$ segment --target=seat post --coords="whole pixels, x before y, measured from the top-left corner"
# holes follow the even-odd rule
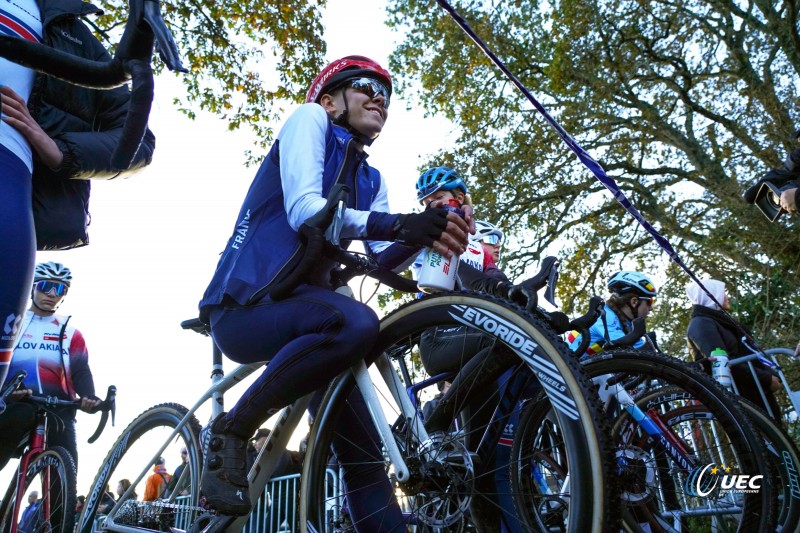
[[[212,339],[212,373],[211,375],[212,385],[215,385],[224,378],[224,374],[222,360],[222,353],[219,347]],[[219,389],[212,394],[212,419],[215,419],[218,415],[224,411],[224,393]]]

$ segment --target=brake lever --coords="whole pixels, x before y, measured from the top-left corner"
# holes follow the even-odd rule
[[[95,431],[88,439],[88,443],[94,443],[102,433],[105,427],[109,417],[109,411],[111,414],[112,426],[115,426],[115,419],[116,407],[115,400],[117,389],[114,385],[108,387],[106,399],[93,409],[88,412],[90,413],[94,413],[100,410],[102,411],[101,418]]]
[[[28,373],[24,370],[19,370],[7,383],[0,396],[0,399],[4,401],[15,391],[21,386]]]
[[[555,300],[555,295],[559,274],[560,261],[556,260],[551,267],[548,274],[546,284],[546,289],[544,295],[545,300],[549,302],[552,306],[557,306]]]

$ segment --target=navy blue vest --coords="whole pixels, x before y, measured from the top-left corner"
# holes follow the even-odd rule
[[[287,275],[299,258],[301,245],[297,232],[290,227],[284,207],[284,197],[281,185],[279,158],[279,143],[275,142],[262,164],[249,190],[238,216],[236,226],[219,261],[214,275],[199,305],[201,318],[207,319],[209,307],[227,303],[245,305],[254,303],[253,298],[265,287]],[[345,129],[329,121],[325,139],[326,143],[322,191],[325,197],[335,183],[345,159],[346,146],[352,137]],[[381,181],[379,172],[363,162],[358,167],[354,175],[344,176],[342,181],[352,190],[346,207],[368,212],[378,193]]]

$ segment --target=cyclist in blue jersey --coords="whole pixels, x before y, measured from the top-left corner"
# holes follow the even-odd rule
[[[607,300],[600,318],[589,328],[590,342],[584,355],[593,355],[602,351],[606,345],[629,334],[632,330],[632,323],[634,319],[647,317],[651,311],[657,295],[657,289],[649,277],[639,272],[633,271],[621,271],[614,274],[607,282],[607,287],[611,294]],[[573,351],[581,344],[582,336],[580,332],[573,331],[567,334],[567,339],[570,347]],[[645,343],[645,339],[641,338],[633,344],[633,348],[641,348]]]
[[[332,378],[369,354],[378,334],[378,318],[369,307],[331,289],[329,273],[334,264],[324,259],[309,278],[284,300],[271,301],[268,289],[294,269],[300,246],[299,230],[305,221],[324,207],[327,195],[337,180],[351,187],[342,230],[343,248],[353,240],[364,240],[366,249],[385,268],[396,268],[428,245],[448,257],[467,249],[469,222],[441,208],[430,208],[418,214],[390,214],[384,180],[378,171],[367,164],[364,149],[379,136],[387,119],[392,87],[391,75],[376,62],[363,56],[347,56],[326,66],[311,84],[304,104],[288,118],[250,187],[230,238],[200,304],[200,317],[210,324],[213,338],[227,356],[239,363],[270,362],[229,413],[223,413],[210,424],[201,489],[209,503],[224,514],[244,515],[250,511],[246,472],[246,445],[249,438],[267,418],[298,398],[326,386]],[[374,427],[363,428],[369,417],[362,399],[358,412],[344,414],[341,419],[348,427],[348,442],[334,440],[334,451],[343,468],[350,513],[359,531],[405,531],[402,514],[398,507],[378,512],[392,497]]]
[[[483,530],[497,530],[510,533],[521,532],[521,527],[514,512],[509,475],[509,464],[514,431],[519,419],[518,406],[510,413],[497,446],[494,465],[478,478],[479,488],[487,497],[472,500],[472,520]],[[427,373],[433,375],[458,371],[469,364],[465,375],[480,371],[482,364],[495,348],[494,338],[483,334],[469,327],[433,327],[422,333],[420,340],[420,358]],[[460,258],[459,273],[465,286],[470,287],[472,281],[478,279],[511,285],[510,281],[497,266],[504,233],[490,222],[475,220],[475,234],[470,236],[470,245]],[[468,399],[456,409],[470,425],[466,445],[473,450],[477,447],[483,434],[482,429],[491,421],[499,391],[509,378],[504,374],[494,383],[472,388]],[[423,206],[435,201],[446,202],[453,198],[461,204],[471,204],[467,186],[464,180],[455,170],[441,166],[428,169],[421,174],[416,184],[417,198]],[[432,419],[427,427],[433,431],[442,431],[438,420]],[[421,255],[411,267],[415,277],[422,264]],[[430,419],[433,412],[433,405],[425,407],[426,418]],[[444,402],[452,395],[442,387]]]

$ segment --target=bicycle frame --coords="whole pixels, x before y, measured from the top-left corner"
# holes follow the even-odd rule
[[[663,424],[655,412],[650,409],[646,412],[639,408],[629,393],[619,383],[609,384],[611,376],[607,375],[595,379],[598,386],[601,400],[608,407],[614,399],[648,435],[654,438],[667,453],[673,461],[686,471],[690,471],[697,466],[690,452],[677,436]]]
[[[256,505],[294,431],[302,420],[313,395],[307,395],[282,410],[264,446],[259,453],[248,475],[251,504]],[[152,457],[150,465],[157,460],[201,406],[212,399],[212,411],[223,412],[223,394],[238,384],[255,371],[263,367],[263,362],[237,366],[229,375],[223,377],[221,369],[216,367],[212,377],[212,385],[196,402]],[[410,474],[381,408],[380,401],[366,365],[363,361],[351,368],[371,415],[399,479],[402,474],[407,478]],[[385,382],[391,383],[390,390],[412,419],[414,408],[407,396],[394,392],[401,389],[399,381],[386,356],[382,355],[375,363]],[[147,465],[107,515],[105,526],[106,530],[121,533],[140,533],[143,529],[115,523],[114,516],[123,502],[130,497],[136,485],[140,483],[150,471]],[[229,521],[225,526],[226,531],[241,531],[250,516],[239,517],[221,517]],[[429,438],[420,421],[414,429],[422,440]],[[215,356],[219,352],[215,346]]]
[[[645,410],[639,407],[628,391],[618,383],[608,384],[612,376],[606,375],[594,379],[598,385],[600,397],[606,406],[616,402],[629,414],[636,425],[655,441],[658,445],[680,469],[676,474],[688,474],[698,466],[696,458],[681,440],[662,420],[660,414],[655,407],[649,407]],[[685,516],[711,514],[715,515],[734,514],[741,512],[741,506],[733,500],[725,509],[697,508],[690,511],[670,511],[669,515],[677,520]],[[724,458],[720,458],[722,464],[728,463]],[[685,401],[691,401],[691,397],[687,397]],[[716,432],[712,436],[717,439]]]
[[[762,360],[761,354],[766,355],[773,369],[777,374],[781,382],[795,412],[794,417],[796,418],[800,412],[800,390],[792,390],[786,378],[781,365],[778,361],[777,356],[786,356],[796,362],[800,362],[794,354],[794,350],[786,348],[775,348],[765,350],[760,353],[753,349],[753,353],[736,358],[729,361],[730,366],[747,364],[764,406],[768,414],[774,418],[776,414],[772,413],[764,391],[755,373],[752,362]],[[733,385],[734,391],[739,394],[737,386],[734,378]],[[752,346],[746,345],[752,350]],[[783,412],[778,414],[783,416]]]

